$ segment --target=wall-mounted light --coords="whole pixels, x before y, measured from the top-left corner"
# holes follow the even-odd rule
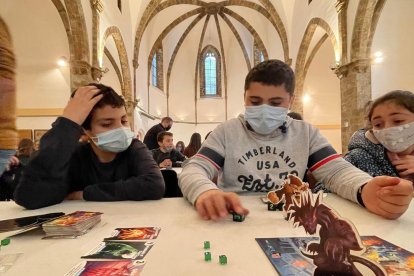
[[[60,67],[64,67],[68,66],[68,61],[66,57],[64,56],[60,57],[57,61],[57,65]]]
[[[311,98],[308,94],[304,94],[302,98],[303,103],[305,103],[309,102]]]
[[[383,53],[379,51],[377,51],[376,53],[375,51],[374,58],[374,63],[379,64],[377,63],[382,63],[384,59]]]

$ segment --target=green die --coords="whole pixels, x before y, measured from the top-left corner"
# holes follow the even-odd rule
[[[240,222],[244,221],[245,219],[245,215],[242,215],[234,212],[232,213],[233,219],[233,221]]]
[[[210,242],[208,241],[204,241],[204,249],[210,249]]]
[[[226,255],[220,255],[219,258],[219,263],[222,265],[226,265],[227,263],[227,259]]]
[[[211,253],[209,252],[204,252],[204,259],[206,262],[211,261]]]
[[[10,239],[8,238],[1,240],[1,246],[5,246],[9,244],[10,244]]]

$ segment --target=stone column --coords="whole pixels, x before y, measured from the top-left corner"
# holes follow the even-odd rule
[[[359,59],[338,67],[334,71],[340,80],[341,100],[341,128],[342,148],[342,152],[346,154],[349,140],[353,133],[365,125],[364,116],[365,118],[364,109],[365,105],[371,98],[371,68],[369,59]]]
[[[87,61],[79,60],[72,60],[70,61],[71,73],[71,86],[72,90],[74,90],[81,86],[84,86],[93,81],[91,77],[91,66]]]
[[[92,65],[91,76],[93,80],[99,82],[102,77],[102,72],[99,61],[98,56],[99,56],[99,52],[103,52],[103,49],[99,49],[100,45],[100,40],[99,38],[100,30],[99,26],[100,22],[100,14],[103,10],[103,6],[101,0],[90,0],[91,7],[92,11]]]

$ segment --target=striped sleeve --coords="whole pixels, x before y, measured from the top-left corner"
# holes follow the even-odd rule
[[[320,149],[309,156],[307,166],[311,172],[323,166],[329,162],[333,160],[341,157],[341,155],[337,153],[333,147],[331,146],[327,146],[325,147]]]

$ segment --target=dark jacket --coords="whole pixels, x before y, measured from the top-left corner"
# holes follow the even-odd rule
[[[144,138],[144,143],[148,148],[150,150],[157,149],[159,146],[157,140],[157,136],[159,132],[166,131],[166,130],[162,125],[160,122],[159,124],[155,125],[149,129]]]
[[[348,147],[348,151],[343,158],[361,170],[366,172],[372,176],[382,176],[380,175],[397,176],[398,178],[398,174],[394,167],[388,158],[384,147],[380,144],[375,144],[365,137],[366,129],[360,129],[354,133],[350,140]]]
[[[164,161],[166,159],[170,159],[172,162],[172,167],[181,167],[181,164],[177,163],[177,161],[183,161],[186,159],[184,155],[183,155],[178,151],[174,149],[173,149],[169,152],[164,153],[159,148],[157,149],[152,150],[154,160],[155,160],[158,165]]]
[[[149,150],[139,141],[134,139],[130,146],[124,152],[118,153],[114,160],[108,163],[101,163],[93,151],[90,144],[86,143],[80,144],[78,140],[83,132],[80,126],[68,119],[60,117],[52,124],[52,128],[42,138],[38,155],[27,165],[14,194],[16,203],[28,209],[35,209],[59,203],[70,193],[74,191],[83,191],[84,200],[98,201],[143,200],[162,198],[165,190],[165,186],[162,175]]]

